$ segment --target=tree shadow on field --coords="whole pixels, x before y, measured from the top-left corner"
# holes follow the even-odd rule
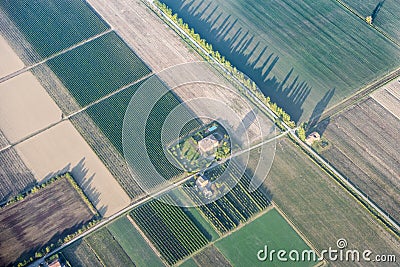
[[[323,113],[327,107],[335,92],[335,88],[333,88],[326,93],[323,98],[319,101],[314,109],[310,119],[308,122],[307,131],[310,132],[317,130],[320,135],[322,136],[326,128],[329,123],[328,119],[327,121],[326,119],[324,123],[318,124]]]
[[[168,0],[163,0],[174,12],[179,14],[188,25],[193,28],[209,43],[236,67],[256,83],[265,96],[269,96],[272,102],[275,102],[287,112],[295,122],[299,121],[304,112],[303,105],[310,93],[311,87],[296,74],[293,67],[286,74],[280,73],[280,78],[276,76],[274,69],[279,61],[280,57],[270,50],[267,44],[260,42],[258,37],[248,30],[244,29],[241,21],[224,11],[222,7],[217,4],[210,1],[203,0],[199,1],[195,0],[182,1]]]
[[[372,19],[373,22],[376,18],[379,12],[383,6],[383,5],[386,0],[382,0],[384,1],[380,1],[377,5],[373,11],[371,15]]]
[[[72,168],[71,163],[69,163],[63,168],[57,171],[47,174],[45,178],[42,182],[45,182],[55,176],[64,174],[70,172],[75,181],[79,186],[82,190],[87,198],[89,199],[93,206],[98,212],[102,217],[107,210],[107,206],[103,206],[99,207],[97,206],[100,200],[100,192],[95,188],[91,185],[96,174],[95,173],[88,177],[88,170],[85,166],[85,156]]]

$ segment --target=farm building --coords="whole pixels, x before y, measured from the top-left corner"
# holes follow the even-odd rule
[[[59,259],[57,259],[52,262],[48,264],[48,267],[63,267],[64,265],[60,263]]]
[[[308,135],[305,142],[309,145],[311,146],[315,141],[319,141],[320,139],[320,134],[317,132],[312,132],[312,133]]]
[[[201,176],[196,180],[196,183],[197,187],[202,188],[202,187],[206,187],[207,186],[209,181],[205,179]]]
[[[212,151],[216,148],[218,147],[219,143],[217,139],[216,139],[214,135],[212,135],[203,139],[198,142],[198,146],[201,153],[204,154]]]

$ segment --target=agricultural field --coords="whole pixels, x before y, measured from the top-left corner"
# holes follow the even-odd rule
[[[205,205],[200,205],[203,201],[197,193],[192,192],[189,197],[192,199],[194,203],[199,205],[197,208],[211,223],[219,234],[222,235],[232,230],[248,220],[266,208],[270,205],[270,201],[262,191],[258,189],[253,192],[249,192],[250,178],[246,173],[242,176],[240,173],[240,169],[231,160],[231,162],[234,167],[230,167],[230,176],[237,181],[237,185],[233,187],[231,191],[221,198],[215,201]],[[224,171],[226,169],[227,163],[225,163],[205,172],[204,176],[210,179],[211,181],[217,179]]]
[[[185,214],[179,207],[169,205],[159,201],[151,201],[133,210],[130,214],[136,223],[156,247],[168,264],[174,264],[178,262],[204,246],[208,243],[207,239],[190,219]],[[173,200],[168,197],[168,196],[164,196],[164,200],[169,201]]]
[[[0,33],[0,51],[2,51],[2,60],[0,63],[0,78],[5,76],[11,73],[23,68],[24,64],[4,38]]]
[[[48,61],[47,64],[58,77],[70,92],[71,94],[81,106],[85,106],[105,96],[122,87],[134,82],[150,73],[149,68],[134,53],[115,32],[110,32],[94,40],[58,56]]]
[[[400,254],[400,244],[397,238],[392,235],[377,222],[366,209],[362,206],[342,188],[327,174],[287,138],[283,138],[277,144],[277,149],[273,167],[264,183],[264,187],[271,192],[275,204],[285,213],[287,217],[295,226],[310,241],[314,248],[320,251],[334,246],[339,238],[346,238],[349,248],[362,250],[369,249],[375,253]],[[335,262],[335,266],[358,266],[349,262]]]
[[[399,206],[400,208],[400,182],[398,178],[400,175],[400,151],[396,148],[400,141],[399,131],[400,127],[400,119],[396,117],[388,110],[372,98],[368,98],[360,103],[347,109],[331,119],[323,136],[327,139],[329,144],[327,148],[320,151],[320,154],[380,207],[397,221],[400,221]],[[384,98],[388,91],[383,91],[374,93],[376,97],[381,101],[393,99],[389,98]],[[398,110],[400,100],[398,98],[397,103],[391,107]]]
[[[202,251],[194,256],[193,258],[197,265],[200,266],[207,266],[224,267],[228,267],[232,265],[230,263],[214,245],[211,246],[206,248]]]
[[[84,267],[89,266],[98,267],[102,267],[103,265],[87,242],[88,241],[82,240],[81,240],[74,243],[61,251],[64,256],[73,267]]]
[[[363,17],[372,16],[373,20],[373,25],[377,27],[382,31],[386,33],[398,43],[400,43],[400,18],[398,15],[400,12],[400,7],[398,1],[394,0],[373,0],[369,1],[349,0],[340,0],[360,16]]]
[[[129,257],[118,242],[109,231],[107,228],[102,228],[99,230],[95,232],[97,233],[87,236],[86,240],[91,248],[95,251],[100,260],[104,266],[135,266]]]
[[[132,224],[127,217],[122,217],[116,221],[111,224],[107,226],[107,228],[124,250],[131,259],[134,262],[135,266],[150,266],[155,267],[164,265],[160,259],[150,247],[148,243],[144,239],[138,231],[134,228]]]
[[[257,258],[257,252],[263,249],[266,244],[270,250],[274,249],[276,250],[283,249],[287,251],[294,249],[300,251],[313,249],[306,244],[296,232],[285,220],[276,209],[273,209],[230,235],[215,243],[216,248],[231,262],[233,266],[262,266],[266,265],[271,266],[293,266],[294,263],[290,261],[286,262],[279,262],[268,259],[264,262],[259,261]],[[296,266],[312,266],[316,265],[316,261],[300,261],[295,263]]]
[[[4,207],[0,208],[0,265],[7,266],[30,258],[38,250],[51,244],[56,244],[60,238],[72,233],[79,229],[86,223],[90,221],[95,215],[93,211],[86,203],[80,194],[74,187],[68,177],[63,176],[45,187],[40,189],[35,193],[31,193],[22,200]]]
[[[134,227],[127,217],[123,217],[101,229],[66,248],[62,252],[73,266],[156,266],[165,266]]]
[[[12,143],[19,141],[61,120],[61,111],[35,77],[31,72],[26,72],[8,80],[0,83],[0,129],[11,144]]]
[[[40,182],[61,173],[71,172],[78,183],[91,201],[100,213],[102,215],[107,217],[127,206],[130,202],[130,198],[124,191],[108,170],[79,133],[69,121],[64,121],[18,144],[14,148],[34,175],[37,181]]]
[[[73,1],[51,0],[39,1],[21,0],[19,1],[0,1],[0,7],[13,22],[26,39],[33,47],[36,52],[43,58],[47,57],[71,46],[103,32],[110,28],[83,0]]]
[[[30,170],[26,166],[23,161],[17,153],[14,148],[10,148],[0,152],[0,203],[3,203],[7,201],[20,193],[32,188],[36,184],[36,180],[34,176]]]
[[[235,66],[253,79],[264,93],[291,115],[294,121],[305,121],[337,103],[384,74],[397,68],[400,48],[367,24],[352,14],[336,1],[327,0],[321,1],[316,6],[314,1],[296,1],[292,0],[278,1],[237,1],[183,0],[179,1],[163,0],[168,6],[210,43]]]

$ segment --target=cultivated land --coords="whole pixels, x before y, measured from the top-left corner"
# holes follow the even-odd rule
[[[153,71],[158,72],[164,69],[175,65],[199,60],[198,55],[188,49],[186,45],[182,43],[180,39],[175,33],[159,20],[157,16],[139,0],[114,1],[100,0],[89,0],[88,3],[94,7],[102,16],[103,18],[111,24],[113,28],[134,50],[136,54],[150,66]]]
[[[131,50],[120,38],[115,32],[110,32],[94,40],[56,57],[48,61],[47,64],[51,69],[55,73],[71,94],[81,106],[85,106],[124,86],[137,80],[147,75],[151,72],[147,67]]]
[[[345,238],[349,244],[348,249],[369,249],[375,253],[400,254],[400,242],[377,222],[368,211],[364,208],[319,167],[313,162],[297,147],[287,138],[283,138],[278,143],[274,164],[264,184],[271,193],[274,201],[294,224],[311,242],[316,249],[320,251],[335,246],[338,238]],[[352,266],[351,262],[334,262],[334,266]]]
[[[0,203],[2,203],[17,195],[21,192],[25,191],[33,187],[36,183],[35,177],[27,167],[15,150],[11,148],[0,152]]]
[[[163,0],[169,6],[216,49],[236,66],[254,80],[264,93],[291,115],[295,121],[304,120],[317,115],[326,108],[338,102],[389,71],[399,66],[400,48],[361,20],[353,15],[336,1],[326,0],[318,2],[318,6],[312,1],[304,1],[300,2],[291,0],[279,1],[227,1],[219,0],[215,1]]]
[[[103,228],[99,230],[94,234],[90,235],[85,239],[89,245],[95,252],[104,266],[135,266],[131,260],[118,242],[109,231],[107,228]]]
[[[84,1],[72,1],[48,0],[37,2],[26,0],[21,1],[1,1],[0,6],[3,10],[18,28],[37,53],[44,58],[62,50],[99,33],[103,32],[110,27],[94,13]]]
[[[0,77],[3,77],[7,75],[24,67],[24,65],[17,55],[12,49],[5,39],[0,35],[0,51],[2,51],[2,59],[0,63]]]
[[[51,177],[58,173],[70,171],[85,193],[102,215],[107,216],[111,215],[128,205],[131,202],[128,196],[96,155],[82,137],[76,130],[69,121],[63,121],[55,126],[15,146],[16,149],[26,164],[32,171],[38,181]]]
[[[193,257],[194,260],[198,266],[209,266],[222,267],[226,267],[231,266],[230,262],[227,260],[215,246],[210,246],[205,249],[201,252]]]
[[[85,238],[81,241],[66,248],[62,252],[73,266],[160,266],[165,266],[161,261],[132,224],[127,217],[122,217],[106,227]]]
[[[371,94],[371,97],[387,110],[400,120],[400,110],[399,106],[400,102],[400,77],[398,77],[398,78],[387,84],[380,89]]]
[[[380,30],[386,33],[398,43],[400,43],[400,18],[398,15],[400,12],[400,6],[397,0],[373,0],[369,1],[347,0],[340,0],[344,3],[360,16],[364,18],[368,16],[373,16],[373,25],[377,27]]]
[[[277,211],[275,209],[268,212],[259,218],[235,232],[214,244],[230,262],[235,266],[252,266],[257,265],[262,266],[266,265],[271,266],[293,266],[293,262],[274,262],[269,259],[265,262],[262,262],[257,259],[257,252],[263,249],[266,244],[270,250],[274,249],[276,250],[283,249],[287,251],[294,249],[301,251],[311,249]],[[300,262],[295,263],[296,266],[312,266],[316,264],[316,262]]]
[[[50,125],[60,121],[62,112],[47,93],[31,72],[26,72],[0,84],[0,129],[9,141],[12,143],[16,142],[40,130],[44,129]]]
[[[400,119],[396,117],[388,110],[372,98],[368,98],[360,103],[349,108],[332,118],[323,135],[329,142],[329,146],[320,152],[322,156],[326,159],[363,192],[397,221],[400,221],[400,215],[398,211],[400,206],[400,152],[396,148],[400,142],[399,130],[400,128]],[[382,91],[374,93],[374,98],[379,99],[382,104],[387,104],[394,112],[399,111],[400,100],[395,98],[397,103],[392,102],[391,94],[384,89]]]
[[[123,217],[109,225],[107,227],[110,232],[129,256],[136,266],[150,266],[155,267],[164,265],[155,253],[141,235],[135,228],[127,217]]]
[[[63,177],[36,192],[29,195],[24,199],[0,209],[0,264],[4,266],[27,259],[40,249],[51,243],[56,243],[58,239],[74,232],[80,228],[87,222],[93,218],[94,214],[67,178]]]
[[[62,251],[62,253],[67,259],[70,264],[75,267],[85,267],[87,266],[100,267],[104,266],[100,261],[99,259],[87,242],[86,240],[81,240],[77,242],[76,242]]]

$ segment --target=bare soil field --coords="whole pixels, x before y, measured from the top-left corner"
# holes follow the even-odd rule
[[[336,243],[339,238],[345,238],[348,243],[348,249],[357,249],[361,251],[368,249],[374,252],[374,256],[378,253],[394,254],[399,255],[400,251],[400,241],[384,229],[371,215],[368,211],[364,208],[305,154],[287,138],[282,138],[277,145],[277,151],[272,169],[264,183],[276,205],[285,213],[287,218],[309,239],[315,248],[320,251],[329,247],[336,248]],[[330,266],[365,266],[365,263],[341,262],[331,262]],[[379,263],[372,263],[367,266],[380,266]],[[387,266],[398,266],[388,262]]]
[[[375,91],[372,95],[371,93],[371,97],[375,100],[387,110],[395,116],[400,120],[400,78],[397,78],[383,87],[382,89]]]
[[[26,164],[32,171],[39,181],[53,176],[59,173],[70,171],[85,193],[102,215],[109,216],[123,208],[129,204],[130,200],[128,196],[96,155],[78,132],[69,121],[65,121],[15,146],[16,149]]]
[[[61,120],[61,116],[62,112],[50,97],[35,77],[30,72],[26,72],[0,84],[0,129],[11,143],[18,141]]]
[[[379,103],[372,98],[369,98],[361,103],[351,107],[337,116],[332,118],[324,134],[330,143],[329,147],[321,152],[322,156],[326,159],[384,210],[392,216],[395,220],[400,221],[399,209],[400,205],[400,152],[398,148],[400,141],[399,128],[400,130],[400,120],[393,115]],[[397,107],[390,104],[381,94],[386,94],[389,92],[384,90],[375,94],[375,95],[382,103],[397,112],[400,103],[397,99]]]
[[[2,203],[19,194],[19,193],[31,188],[36,184],[35,178],[31,172],[26,166],[15,150],[11,148],[0,152],[0,203]]]
[[[50,243],[56,243],[58,239],[74,232],[95,216],[79,194],[71,184],[69,180],[65,178],[60,178],[51,184],[41,189],[37,192],[29,195],[24,199],[14,204],[8,205],[0,210],[0,266],[7,266],[30,257],[38,250]]]
[[[2,58],[0,62],[0,77],[3,77],[7,75],[24,67],[24,65],[17,55],[12,49],[5,39],[0,35],[0,50],[2,54]]]

